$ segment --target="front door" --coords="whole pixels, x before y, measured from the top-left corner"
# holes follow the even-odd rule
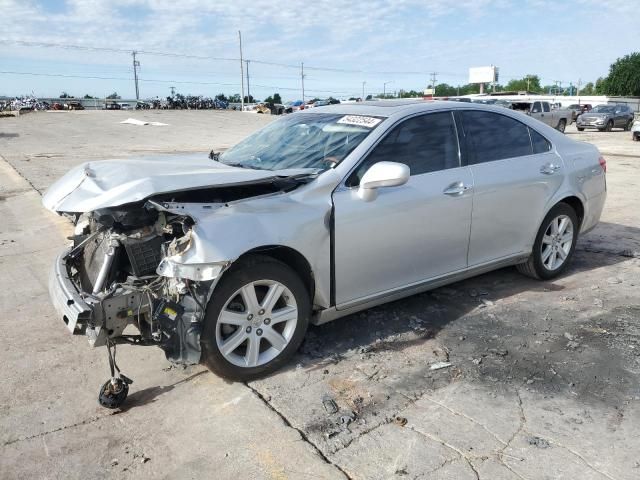
[[[362,302],[373,297],[455,271],[466,268],[471,215],[473,184],[469,168],[461,166],[459,149],[452,112],[437,112],[410,118],[395,126],[333,194],[335,213],[335,256],[336,302],[338,309]],[[378,189],[377,198],[367,202],[357,195],[359,181],[370,166],[379,161],[401,162],[409,166],[412,176],[405,185]]]

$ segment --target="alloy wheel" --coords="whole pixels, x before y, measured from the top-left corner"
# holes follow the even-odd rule
[[[541,243],[541,257],[542,263],[547,270],[553,271],[558,269],[563,265],[571,251],[574,239],[574,228],[572,220],[566,215],[560,215],[552,219],[546,230]]]
[[[298,320],[298,307],[293,294],[285,285],[273,280],[258,280],[246,284],[231,295],[220,312],[216,326],[216,341],[219,351],[228,362],[240,367],[255,367],[266,364],[278,356],[287,346],[293,337]]]

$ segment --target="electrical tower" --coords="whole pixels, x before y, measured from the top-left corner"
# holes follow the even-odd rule
[[[431,87],[433,90],[433,96],[435,96],[436,90],[436,84],[438,72],[433,72],[430,74],[431,78]]]

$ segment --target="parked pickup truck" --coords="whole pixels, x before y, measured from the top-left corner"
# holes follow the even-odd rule
[[[545,101],[519,101],[511,103],[511,109],[523,112],[532,117],[545,123],[561,132],[564,132],[567,125],[571,124],[572,120],[572,112],[566,109],[552,109],[550,103]]]

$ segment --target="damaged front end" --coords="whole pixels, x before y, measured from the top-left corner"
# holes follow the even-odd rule
[[[227,265],[223,264],[215,265],[189,266],[197,275],[186,275],[172,259],[183,254],[191,247],[191,229],[193,222],[189,216],[171,213],[152,200],[118,207],[106,208],[74,216],[76,226],[71,247],[57,258],[50,279],[50,291],[54,305],[70,331],[75,334],[85,334],[93,347],[123,343],[160,346],[172,362],[192,364],[200,361],[200,339],[202,320],[214,280]]]

